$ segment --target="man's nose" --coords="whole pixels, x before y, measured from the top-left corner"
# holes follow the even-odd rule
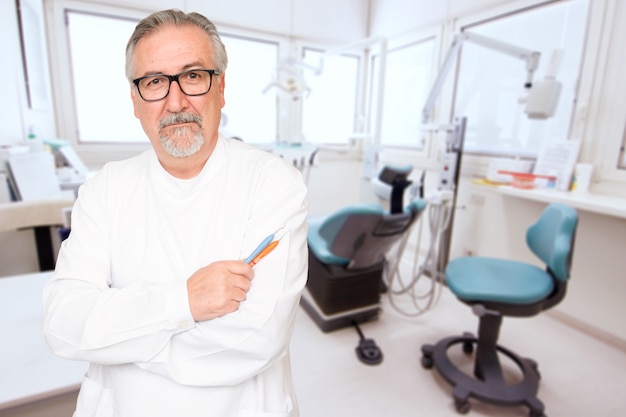
[[[168,110],[172,112],[179,112],[187,107],[187,96],[183,92],[177,80],[171,81],[169,92],[167,98],[166,96]]]

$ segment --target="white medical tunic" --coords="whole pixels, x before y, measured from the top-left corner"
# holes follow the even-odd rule
[[[288,348],[299,300],[307,278],[306,215],[306,188],[298,171],[280,158],[232,139],[220,137],[213,153],[198,177],[186,180],[174,178],[164,170],[152,150],[124,161],[111,162],[81,187],[73,209],[70,237],[62,244],[54,275],[44,290],[44,330],[47,342],[55,353],[63,357],[92,363],[82,384],[74,416],[172,417],[298,416],[298,411],[292,383]],[[185,281],[198,269],[218,260],[245,259],[265,237],[283,227],[288,230],[276,249],[255,266],[251,289],[237,311],[209,321],[195,322],[191,316]]]

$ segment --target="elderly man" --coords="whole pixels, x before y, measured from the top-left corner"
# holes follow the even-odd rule
[[[92,363],[80,389],[75,416],[130,416],[134,417],[181,416],[298,416],[291,376],[288,348],[300,297],[307,277],[306,218],[306,189],[299,172],[279,158],[235,140],[220,136],[218,130],[224,95],[227,54],[214,25],[202,15],[166,9],[140,21],[126,46],[126,67],[135,114],[151,142],[152,149],[127,160],[108,163],[82,187],[72,212],[72,231],[60,250],[56,271],[44,291],[45,337],[53,351],[63,357]],[[256,265],[244,261],[267,236],[279,231],[282,236],[274,251]]]

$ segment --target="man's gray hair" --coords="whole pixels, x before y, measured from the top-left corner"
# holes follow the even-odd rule
[[[126,51],[126,76],[131,83],[134,76],[135,64],[134,57],[135,49],[137,44],[143,37],[156,31],[163,26],[168,25],[182,26],[187,25],[194,25],[204,30],[211,40],[213,47],[213,57],[211,57],[215,68],[219,74],[223,74],[227,68],[228,59],[225,47],[214,24],[201,14],[193,12],[188,13],[175,9],[170,9],[153,13],[140,21],[137,25],[127,44]]]

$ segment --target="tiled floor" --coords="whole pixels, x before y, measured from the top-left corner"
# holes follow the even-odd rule
[[[301,308],[291,346],[294,377],[299,400],[301,417],[377,417],[456,416],[448,385],[436,373],[422,368],[420,346],[424,343],[433,343],[446,336],[476,331],[477,319],[468,307],[458,301],[445,289],[441,299],[432,310],[414,319],[404,316],[392,308],[386,295],[382,301],[383,312],[378,320],[363,324],[361,328],[366,337],[374,339],[383,351],[384,359],[380,365],[370,366],[361,363],[354,353],[360,337],[352,326],[324,334]],[[538,362],[542,377],[538,396],[544,403],[548,417],[591,417],[620,416],[626,414],[626,352],[565,324],[548,313],[530,318],[505,318],[500,335],[501,344]],[[507,417],[528,416],[528,409],[524,407],[500,407],[482,404],[472,400],[469,416],[490,416]],[[407,298],[398,300],[400,305],[406,304]]]

